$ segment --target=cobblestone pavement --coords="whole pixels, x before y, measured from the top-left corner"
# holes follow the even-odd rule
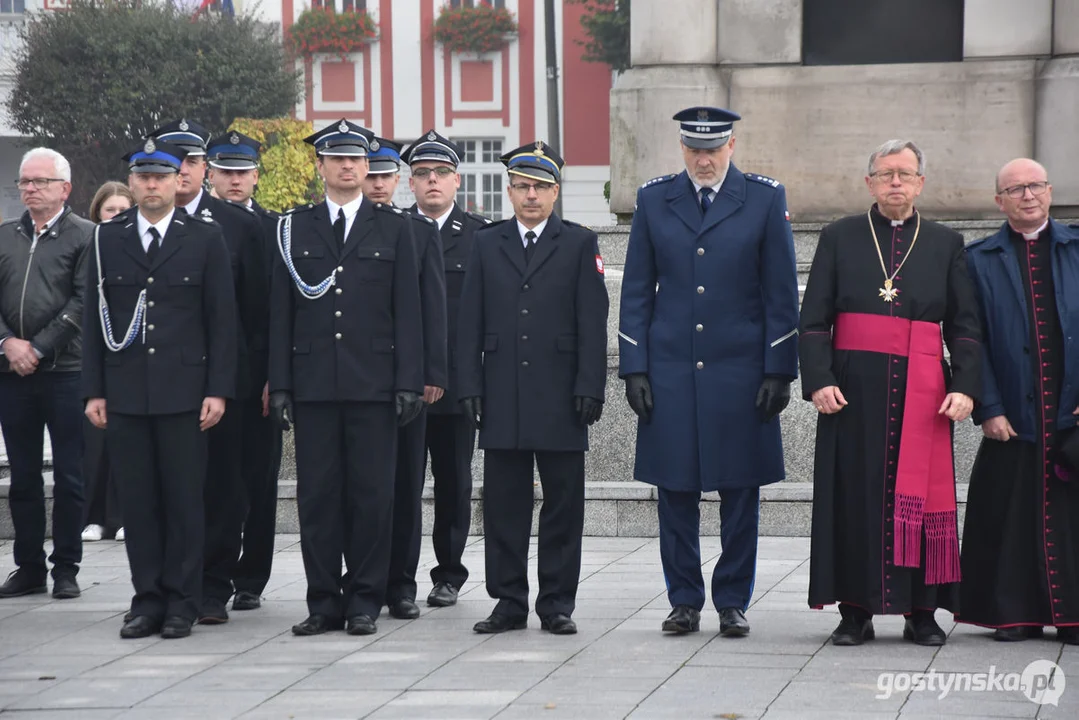
[[[305,616],[303,568],[297,536],[279,536],[274,573],[261,610],[233,614],[228,625],[196,628],[190,639],[123,641],[117,635],[131,594],[123,545],[110,541],[87,544],[80,580],[83,597],[59,602],[46,595],[0,601],[0,714],[1,718],[148,719],[274,718],[282,720],[356,718],[605,720],[609,718],[703,720],[730,718],[781,720],[971,717],[1079,718],[1079,649],[1048,639],[1014,644],[993,643],[985,631],[952,624],[942,611],[937,618],[951,636],[944,648],[923,648],[901,641],[902,618],[877,618],[877,640],[859,648],[836,648],[825,642],[837,621],[836,610],[814,611],[806,607],[809,544],[805,538],[762,538],[754,601],[748,613],[753,632],[745,639],[720,639],[716,612],[705,612],[700,634],[665,638],[658,629],[668,611],[656,539],[587,538],[577,612],[579,635],[555,637],[541,631],[534,615],[527,630],[492,637],[473,634],[470,627],[493,607],[482,586],[482,538],[471,540],[465,561],[474,572],[456,608],[424,609],[417,621],[399,621],[382,614],[377,635],[360,639],[337,632],[314,638],[293,638],[288,629]],[[1035,659],[1057,662],[1067,682],[1057,706],[1028,701],[1018,675]],[[989,691],[941,689],[952,673],[991,673]],[[932,672],[933,692],[910,690],[912,674]],[[421,570],[421,599],[431,589],[425,571],[434,559],[426,539]],[[0,573],[13,567],[11,541],[0,541]],[[719,538],[705,538],[702,550],[709,568],[719,550]],[[1060,690],[1059,673],[1050,687]]]

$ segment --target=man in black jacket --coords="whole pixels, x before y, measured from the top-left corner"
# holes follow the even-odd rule
[[[423,330],[417,265],[411,220],[398,208],[364,199],[361,191],[367,168],[372,132],[344,119],[306,138],[316,149],[318,170],[326,186],[326,201],[289,212],[280,223],[280,253],[275,257],[271,289],[270,378],[270,409],[285,429],[294,419],[301,548],[306,576],[309,617],[291,629],[295,635],[316,635],[345,626],[349,634],[372,635],[384,600],[389,560],[397,428],[415,419],[421,409],[424,380]],[[346,576],[341,575],[342,554],[346,563]]]
[[[125,512],[126,547],[135,591],[130,618],[119,633],[126,639],[146,637],[160,631],[164,638],[188,637],[202,603],[204,518],[203,495],[207,471],[207,432],[226,414],[226,399],[235,396],[237,326],[236,306],[227,248],[219,226],[207,217],[191,217],[174,207],[177,175],[185,150],[151,138],[125,158],[131,166],[130,184],[138,206],[98,226],[87,266],[87,312],[84,321],[85,358],[82,382],[87,416],[96,427],[106,428],[106,442]]]
[[[44,548],[46,519],[42,472],[44,428],[49,429],[53,452],[54,498],[53,523],[54,551],[48,559],[53,564],[54,598],[73,598],[81,594],[75,578],[82,555],[83,487],[81,472],[82,436],[79,380],[86,249],[94,224],[73,214],[65,203],[71,191],[71,167],[64,157],[51,149],[35,148],[23,157],[17,184],[26,210],[20,218],[0,224],[0,420],[11,468],[10,508],[15,531],[14,557],[17,568],[0,587],[0,598],[46,592],[47,569]]]
[[[538,141],[502,156],[509,174],[508,196],[515,212],[514,218],[482,228],[476,235],[461,297],[458,350],[459,394],[467,417],[480,429],[479,446],[484,449],[484,518],[487,591],[498,603],[490,616],[473,627],[477,633],[499,633],[526,627],[528,611],[528,553],[533,504],[533,472],[537,464],[543,489],[543,506],[539,517],[538,564],[539,593],[535,605],[543,629],[555,634],[576,634],[573,612],[580,570],[584,513],[584,453],[588,448],[588,426],[599,420],[605,395],[608,300],[596,233],[554,215],[563,162],[547,144]]]
[[[239,323],[237,339],[238,362],[237,367],[235,411],[228,412],[209,434],[208,467],[205,503],[206,532],[202,607],[199,616],[199,624],[220,624],[228,621],[226,605],[234,591],[232,580],[241,545],[241,530],[245,513],[242,465],[243,412],[239,409],[244,401],[260,398],[264,383],[256,385],[252,370],[258,366],[251,358],[267,348],[268,306],[268,280],[266,248],[261,222],[250,208],[211,196],[203,187],[207,169],[206,155],[209,133],[197,122],[181,119],[158,128],[150,134],[154,139],[178,145],[187,151],[178,175],[176,206],[190,216],[214,220],[221,226],[229,253]]]

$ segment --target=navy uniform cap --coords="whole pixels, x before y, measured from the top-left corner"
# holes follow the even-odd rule
[[[369,165],[368,174],[391,174],[399,172],[401,160],[400,152],[402,145],[393,141],[375,136],[370,143],[371,151],[368,155]]]
[[[314,146],[317,156],[343,156],[366,157],[371,149],[371,142],[374,138],[374,134],[369,130],[343,118],[316,132],[304,139],[305,142]]]
[[[458,145],[431,129],[420,138],[413,142],[401,156],[403,161],[410,165],[423,161],[441,162],[457,167],[461,161],[462,150]]]
[[[196,122],[185,119],[181,119],[162,126],[152,131],[148,136],[154,139],[182,147],[187,150],[187,154],[193,156],[206,154],[206,144],[210,137],[210,133],[202,126]]]
[[[184,158],[188,153],[184,147],[149,138],[142,142],[122,158],[129,163],[130,172],[166,174],[178,172]]]
[[[500,160],[507,168],[507,173],[533,179],[541,182],[560,183],[561,171],[565,163],[553,149],[543,141],[538,140],[532,143],[517,148],[501,156]]]
[[[687,147],[699,149],[711,149],[720,147],[728,141],[733,131],[733,122],[740,120],[742,116],[728,110],[720,108],[699,106],[685,109],[674,115],[673,119],[679,122],[682,142]]]
[[[262,143],[234,130],[209,141],[207,153],[209,164],[215,168],[230,170],[253,170],[258,168],[258,156]]]

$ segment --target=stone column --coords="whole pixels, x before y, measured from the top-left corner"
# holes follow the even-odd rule
[[[724,64],[798,64],[802,61],[802,44],[803,0],[721,0],[718,10],[718,61]]]

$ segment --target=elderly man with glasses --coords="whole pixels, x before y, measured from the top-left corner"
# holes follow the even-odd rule
[[[1008,219],[994,235],[972,244],[966,252],[982,310],[984,333],[982,394],[973,414],[984,435],[972,472],[964,532],[959,621],[996,629],[993,638],[1003,642],[1043,637],[1043,626],[1055,626],[1057,640],[1079,645],[1079,435],[1075,431],[1079,402],[1079,230],[1051,219],[1052,190],[1045,168],[1031,159],[1015,159],[1001,168],[996,180],[996,204]]]

